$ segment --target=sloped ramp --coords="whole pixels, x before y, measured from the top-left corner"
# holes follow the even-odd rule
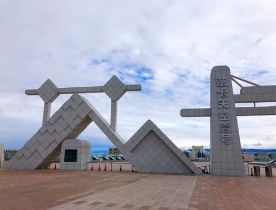
[[[109,124],[102,116],[92,105],[92,104],[83,97],[76,93],[71,96],[63,105],[36,133],[16,154],[3,168],[16,169],[33,169],[48,168],[52,161],[56,159],[60,155],[62,142],[66,139],[74,139],[78,137],[92,121],[98,126],[107,137],[125,156],[138,172],[152,172],[175,173],[201,173],[194,164],[184,157],[184,153],[179,150],[151,121],[147,121],[126,144],[119,134],[111,129]],[[146,136],[151,130],[155,131],[158,144],[166,141],[167,149],[162,147],[170,157],[175,156],[168,161],[166,158],[167,163],[165,168],[161,170],[149,167],[149,163],[153,166],[155,162],[151,162],[149,158],[147,162],[139,160],[142,158],[139,147],[139,142],[143,139],[142,144],[144,148],[147,141],[153,142],[150,138]],[[175,162],[179,167],[183,167],[183,170],[176,169]],[[164,164],[162,161],[157,163],[160,165]],[[150,135],[152,139],[153,134]],[[151,150],[146,153],[150,153]]]

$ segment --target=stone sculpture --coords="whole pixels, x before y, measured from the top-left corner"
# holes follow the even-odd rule
[[[256,102],[276,102],[276,86],[262,86],[240,78],[233,75],[231,75],[229,67],[225,66],[216,66],[212,69],[211,76],[211,82],[210,80],[211,89],[210,100],[211,108],[201,109],[182,109],[179,114],[183,117],[211,117],[210,129],[211,131],[210,139],[211,169],[211,173],[217,175],[234,175],[241,176],[245,175],[240,140],[237,120],[237,116],[273,115],[276,115],[276,107],[255,107]],[[241,87],[241,94],[233,95],[232,83],[231,80],[232,80]],[[254,107],[235,107],[235,103],[254,103]],[[238,79],[253,85],[255,85],[250,87],[244,87],[235,80]]]
[[[43,125],[36,133],[16,154],[5,166],[5,168],[18,169],[33,169],[48,168],[52,160],[56,159],[61,153],[61,147],[63,142],[67,139],[76,139],[83,130],[93,121],[109,139],[121,152],[138,172],[183,173],[190,173],[201,174],[201,172],[186,156],[154,123],[149,120],[133,135],[127,143],[123,139],[116,131],[117,111],[117,101],[123,96],[126,91],[134,91],[141,90],[141,85],[125,85],[114,75],[104,86],[92,87],[64,88],[58,88],[51,80],[47,80],[38,90],[26,90],[26,95],[38,95],[43,99],[44,103]],[[111,122],[110,125],[92,105],[91,103],[77,93],[92,93],[94,92],[105,92],[111,100]],[[73,94],[61,107],[61,108],[50,117],[50,108],[51,104],[59,94]]]

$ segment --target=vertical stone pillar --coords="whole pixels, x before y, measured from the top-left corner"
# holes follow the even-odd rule
[[[50,117],[51,109],[51,102],[47,102],[49,103],[44,103],[44,107],[43,118],[42,125],[44,125],[44,123],[48,121]]]
[[[4,144],[2,143],[0,143],[0,168],[4,167],[3,166],[4,160],[5,159],[4,152]]]
[[[210,103],[212,112],[210,120],[211,120],[211,146],[210,144],[211,152],[211,173],[215,175],[235,175],[240,176],[244,175],[244,167],[241,148],[238,126],[232,87],[231,76],[229,67],[225,66],[216,66],[212,69],[211,76],[211,103]]]
[[[117,100],[111,100],[111,120],[110,124],[111,128],[114,132],[116,132],[117,126]]]

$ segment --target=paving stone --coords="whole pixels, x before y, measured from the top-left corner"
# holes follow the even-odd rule
[[[55,210],[70,209],[76,210],[97,209],[146,209],[153,210],[164,209],[174,210],[193,209],[202,210],[206,209],[210,210],[214,209],[218,210],[223,209],[275,209],[276,203],[276,191],[275,187],[276,181],[276,177],[256,177],[246,176],[242,177],[230,176],[200,175],[180,175],[158,174],[147,174],[131,172],[106,172],[44,170],[6,170],[0,169],[0,208],[5,205],[5,210],[14,209],[22,209],[51,209]]]
[[[117,203],[110,203],[105,206],[107,207],[113,207],[117,205]]]
[[[94,202],[88,205],[92,206],[96,206],[102,203],[103,202]]]
[[[73,204],[82,204],[88,202],[86,201],[79,201],[75,203]]]
[[[122,207],[123,208],[130,208],[134,206],[134,205],[127,204]]]

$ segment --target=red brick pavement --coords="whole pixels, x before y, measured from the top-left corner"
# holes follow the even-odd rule
[[[0,210],[17,209],[41,209],[41,210],[50,208],[97,192],[112,188],[117,188],[128,184],[150,175],[147,174],[141,174],[129,172],[119,173],[121,172],[102,172],[80,171],[70,171],[48,170],[8,170],[0,169]]]
[[[189,207],[190,210],[194,210],[198,209],[203,210],[207,209],[210,210],[220,210],[243,209],[267,209],[276,210],[276,177],[252,177],[250,176],[240,177],[218,176],[208,175],[199,176]]]
[[[163,210],[167,209],[212,210],[251,209],[276,209],[276,177],[250,177],[252,176],[239,177],[204,175],[197,176],[156,174],[147,174],[128,172],[107,172],[45,170],[0,170],[0,210],[19,209],[46,209],[54,207],[54,209],[148,209],[158,209]]]

